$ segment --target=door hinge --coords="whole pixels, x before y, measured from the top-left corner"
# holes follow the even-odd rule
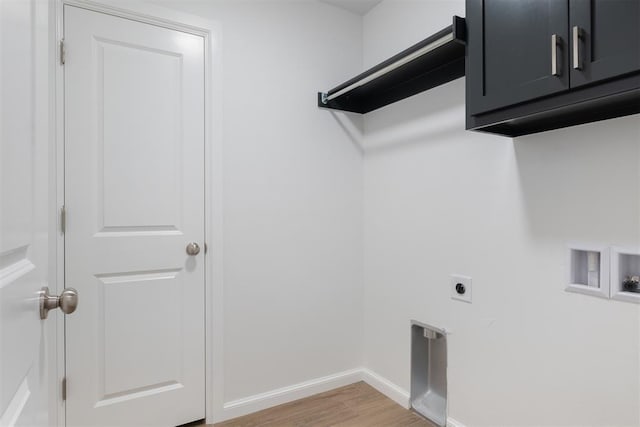
[[[64,234],[66,230],[66,207],[63,205],[60,210],[60,228],[62,233]]]
[[[66,54],[64,39],[61,39],[59,43],[59,48],[60,64],[63,65],[65,64]]]
[[[67,380],[65,376],[62,380],[62,400],[65,401],[66,401],[67,395]]]

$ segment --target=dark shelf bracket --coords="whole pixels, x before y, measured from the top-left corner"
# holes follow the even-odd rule
[[[334,88],[326,92],[319,92],[317,101],[319,107],[359,113],[363,114],[464,76],[465,70],[466,23],[464,18],[454,16],[452,25],[440,31],[387,60]]]

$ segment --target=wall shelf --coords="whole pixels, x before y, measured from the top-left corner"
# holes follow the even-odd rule
[[[464,18],[454,16],[452,25],[444,29],[329,91],[317,93],[318,107],[364,114],[464,76],[465,66],[466,23]]]

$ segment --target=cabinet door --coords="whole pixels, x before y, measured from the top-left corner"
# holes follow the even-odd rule
[[[570,0],[571,52],[571,86],[576,87],[635,71],[640,71],[640,0]]]
[[[469,114],[477,114],[567,90],[569,85],[568,17],[568,0],[466,0],[468,39],[467,85],[467,101]]]

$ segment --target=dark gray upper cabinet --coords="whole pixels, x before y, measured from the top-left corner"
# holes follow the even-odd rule
[[[568,49],[567,43],[569,32],[568,27],[569,9],[567,0],[469,0],[467,4],[468,48],[471,68],[466,71],[467,78],[472,80],[472,93],[466,98],[471,114],[483,112],[566,90],[569,86]]]
[[[467,128],[510,136],[516,136],[632,114],[640,113],[640,0],[466,0],[467,47],[466,64],[466,90]]]
[[[570,0],[571,62],[571,86],[575,87],[622,75],[640,69],[640,0]]]

